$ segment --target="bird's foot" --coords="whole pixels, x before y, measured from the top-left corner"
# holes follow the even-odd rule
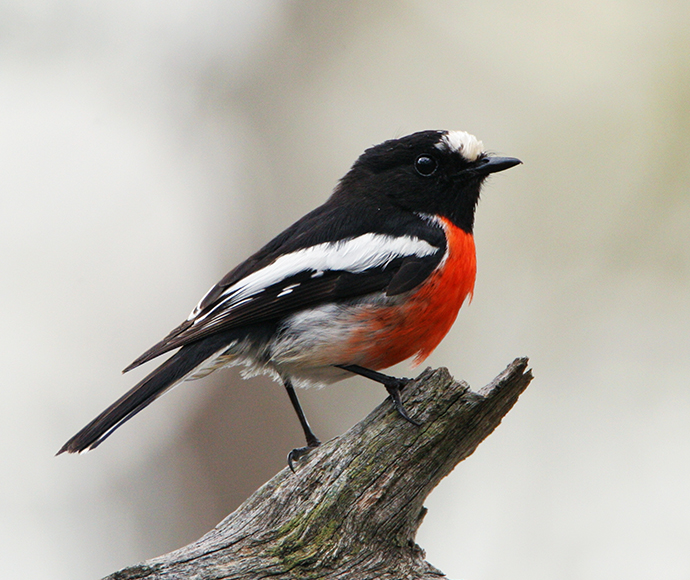
[[[388,375],[357,365],[335,365],[338,367],[348,371],[365,377],[384,385],[392,400],[399,415],[407,421],[416,426],[420,426],[420,424],[411,418],[407,413],[402,403],[400,395],[401,390],[414,379],[405,378],[400,378]]]
[[[292,472],[295,473],[295,468],[294,463],[299,460],[305,456],[314,449],[321,445],[320,440],[316,439],[313,441],[309,442],[307,446],[299,448],[292,449],[288,454],[287,459],[288,465]]]
[[[412,381],[412,379],[404,378],[389,377],[390,380],[383,383],[399,415],[408,422],[418,427],[422,425],[410,417],[404,407],[401,400],[400,393],[403,388]]]

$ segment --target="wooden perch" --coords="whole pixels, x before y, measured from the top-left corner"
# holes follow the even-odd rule
[[[498,425],[533,378],[526,358],[516,359],[507,369],[478,393],[470,390],[468,384],[455,382],[446,369],[428,370],[406,387],[402,397],[406,408],[421,428],[402,420],[388,399],[348,432],[324,444],[297,463],[295,475],[285,468],[253,494],[239,508],[198,541],[173,552],[112,574],[106,580],[259,579],[317,578],[322,579],[408,579],[439,580],[444,575],[424,560],[424,551],[413,542],[426,510],[422,504],[433,488],[480,444]]]

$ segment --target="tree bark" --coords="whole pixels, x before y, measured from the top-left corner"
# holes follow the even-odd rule
[[[432,489],[494,430],[533,378],[526,358],[516,359],[504,372],[478,392],[472,392],[466,383],[454,381],[446,369],[427,370],[404,389],[403,400],[408,413],[422,426],[418,427],[400,418],[389,399],[344,434],[320,446],[298,462],[294,475],[287,467],[260,488],[237,509],[198,541],[168,554],[108,575],[107,580],[258,579],[318,578],[323,579],[404,579],[437,580],[445,576],[424,560],[424,551],[413,541],[426,511],[422,504]]]

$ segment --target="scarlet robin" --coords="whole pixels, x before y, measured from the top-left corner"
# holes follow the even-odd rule
[[[401,416],[414,423],[401,404],[400,390],[407,381],[378,372],[413,356],[418,363],[429,355],[450,329],[462,304],[474,290],[476,259],[473,231],[475,209],[486,177],[521,163],[517,158],[490,156],[475,137],[463,131],[423,131],[367,148],[335,188],[329,200],[293,224],[233,270],[208,291],[184,322],[128,366],[125,372],[170,351],[177,351],[67,442],[58,453],[94,449],[116,429],[177,383],[202,377],[224,366],[245,365],[245,375],[266,373],[284,384],[305,433],[307,446],[289,452],[289,464],[320,443],[307,422],[293,386],[330,383],[358,374],[384,384]]]

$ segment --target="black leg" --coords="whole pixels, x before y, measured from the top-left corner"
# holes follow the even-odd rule
[[[289,378],[283,378],[283,383],[303,429],[307,445],[306,447],[298,448],[293,449],[288,455],[288,465],[294,474],[294,461],[299,459],[305,455],[314,448],[318,447],[321,443],[312,430],[301,407],[295,390]]]
[[[383,384],[390,396],[399,415],[409,422],[416,426],[420,426],[420,424],[411,418],[405,410],[400,397],[400,391],[412,380],[407,378],[398,378],[365,368],[358,365],[335,365],[344,370],[366,377],[379,383]]]

